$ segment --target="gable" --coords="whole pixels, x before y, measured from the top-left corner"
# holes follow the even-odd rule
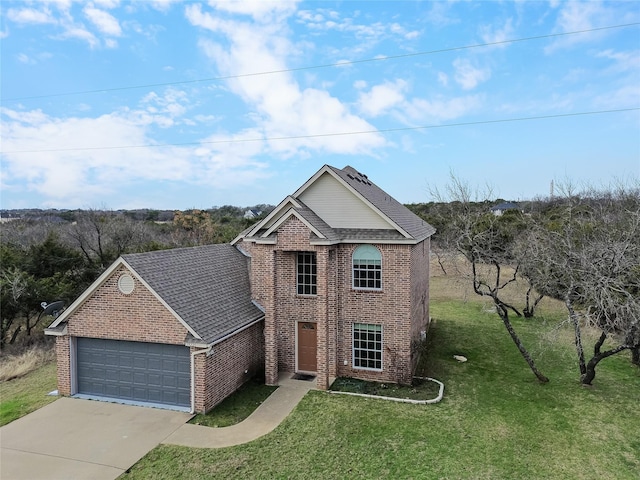
[[[361,243],[415,243],[423,241],[435,232],[434,228],[369,180],[367,176],[348,166],[341,170],[326,164],[295,192],[284,200],[264,219],[238,235],[230,244],[234,245],[242,239],[252,242],[274,244],[277,227],[293,213],[313,232],[312,244]]]
[[[394,227],[362,200],[350,191],[333,176],[325,172],[303,191],[298,198],[321,218],[332,228],[371,229],[389,229]]]
[[[68,334],[72,336],[173,344],[184,344],[189,330],[132,271],[122,264],[108,275],[102,283],[94,288],[81,304],[77,305],[66,318]],[[128,282],[122,282],[123,277]]]
[[[64,312],[49,327],[47,334],[57,335],[56,329],[88,302],[94,304],[94,297],[99,305],[94,306],[97,311],[106,311],[113,307],[109,303],[120,298],[110,294],[115,292],[121,296],[126,295],[117,290],[118,279],[125,270],[133,277],[135,285],[142,286],[151,296],[140,303],[130,302],[120,312],[125,319],[127,309],[133,312],[143,311],[150,302],[150,298],[172,316],[183,327],[183,342],[187,332],[194,338],[210,344],[233,333],[264,316],[263,312],[252,303],[247,258],[230,244],[219,244],[124,255],[115,262]],[[117,286],[108,290],[109,294],[98,292],[115,281]],[[137,289],[133,286],[132,297]]]

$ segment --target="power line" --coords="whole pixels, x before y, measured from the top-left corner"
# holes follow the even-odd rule
[[[500,119],[453,123],[438,125],[430,125],[371,130],[302,135],[274,137],[260,137],[245,139],[236,139],[192,142],[176,143],[150,144],[92,147],[49,149],[5,151],[0,153],[7,154],[40,153],[63,152],[90,151],[170,147],[197,146],[219,144],[229,144],[304,139],[356,135],[392,133],[396,132],[479,125],[550,119],[624,112],[639,111],[640,107],[571,113]]]
[[[367,63],[422,56],[478,48],[495,46],[528,41],[574,35],[606,30],[638,26],[640,22],[621,24],[567,32],[542,35],[462,46],[410,53],[357,60],[307,66],[286,69],[222,76],[188,80],[118,87],[99,89],[19,97],[0,99],[0,104],[5,102],[88,94],[103,93],[146,88],[193,84],[197,83],[212,82],[232,79],[301,71]]]

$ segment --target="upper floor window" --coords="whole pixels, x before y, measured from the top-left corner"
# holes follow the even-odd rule
[[[297,252],[297,294],[302,295],[317,295],[317,273],[316,252]]]
[[[353,262],[353,287],[357,289],[372,289],[379,290],[382,288],[381,281],[381,271],[382,257],[380,251],[372,245],[361,245],[355,249],[352,256]]]

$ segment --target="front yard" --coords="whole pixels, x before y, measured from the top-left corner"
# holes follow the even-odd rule
[[[127,479],[198,478],[235,478],[239,479],[306,478],[341,479],[346,478],[521,479],[542,478],[584,479],[601,478],[636,479],[640,466],[640,414],[640,369],[631,366],[628,354],[603,360],[593,387],[586,388],[579,385],[570,332],[553,328],[542,319],[513,321],[551,382],[544,386],[537,382],[520,356],[497,317],[475,302],[433,301],[432,314],[436,321],[429,335],[431,350],[426,362],[427,374],[444,382],[446,386],[443,402],[432,405],[412,405],[311,391],[291,415],[271,434],[245,445],[217,450],[199,449],[162,445],[152,451],[122,477]],[[470,360],[460,364],[451,357],[460,353]],[[540,330],[548,332],[545,340],[540,340]]]
[[[458,295],[448,295],[447,279],[434,279],[432,291],[437,293],[430,312],[435,320],[429,333],[429,349],[420,375],[433,377],[446,383],[444,399],[436,405],[414,405],[311,391],[277,430],[249,444],[217,450],[199,449],[162,445],[149,452],[123,479],[223,478],[252,479],[293,478],[316,479],[370,478],[471,479],[592,479],[596,478],[637,479],[640,468],[640,369],[630,364],[628,352],[602,361],[593,387],[581,387],[569,328],[555,328],[563,310],[549,308],[540,312],[545,316],[527,320],[514,318],[514,325],[550,382],[543,386],[536,381],[510,339],[498,317],[471,295],[462,301]],[[1,423],[7,423],[55,399],[45,394],[55,388],[55,365],[48,364],[22,378],[0,383]],[[452,355],[465,355],[469,362],[459,364]]]

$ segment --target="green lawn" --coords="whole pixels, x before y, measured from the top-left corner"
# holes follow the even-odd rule
[[[53,401],[59,397],[47,396],[48,393],[56,389],[56,367],[55,362],[51,362],[22,377],[8,381],[0,382],[0,426],[4,425],[41,407]]]
[[[189,423],[206,426],[215,427],[224,427],[236,424],[242,421],[250,415],[277,387],[264,385],[264,374],[253,378],[240,387],[237,391],[223,401],[207,414],[199,414],[192,418]]]
[[[514,319],[515,326],[536,358],[540,368],[552,381],[543,386],[536,381],[495,314],[485,311],[480,303],[450,300],[432,301],[432,315],[436,320],[429,334],[429,353],[424,365],[426,374],[446,383],[443,402],[432,405],[413,405],[312,391],[306,396],[291,415],[272,433],[247,445],[215,450],[162,445],[153,450],[122,477],[127,479],[200,478],[234,478],[241,479],[302,478],[340,479],[344,478],[497,479],[589,479],[600,478],[637,479],[640,471],[640,369],[631,365],[627,354],[607,358],[601,364],[593,387],[580,387],[569,331],[554,329],[552,321]],[[463,354],[470,361],[460,364],[451,357],[455,354]]]

